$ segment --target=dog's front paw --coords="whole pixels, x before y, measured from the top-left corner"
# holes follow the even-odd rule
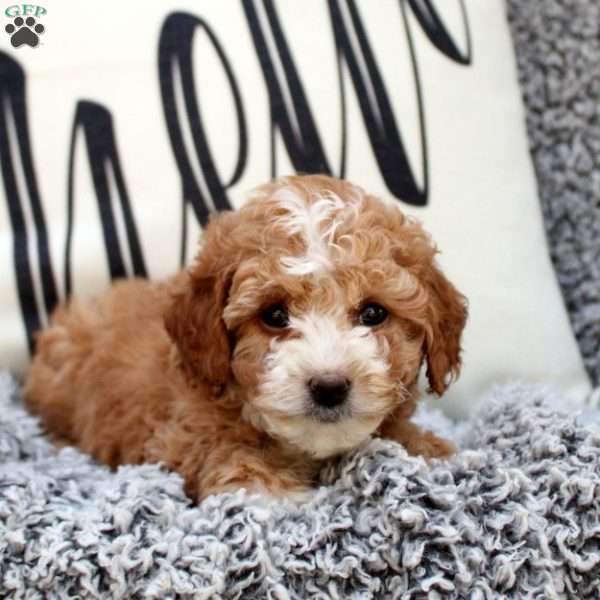
[[[448,458],[456,454],[457,448],[453,443],[437,436],[431,432],[425,431],[422,439],[419,444],[420,448],[419,454],[429,459],[436,458]]]
[[[447,458],[453,455],[457,452],[456,446],[451,442],[439,437],[433,433],[422,429],[414,423],[405,420],[403,421],[389,423],[387,427],[382,431],[382,437],[394,440],[404,446],[408,454],[415,456],[421,456],[426,459],[441,458]]]

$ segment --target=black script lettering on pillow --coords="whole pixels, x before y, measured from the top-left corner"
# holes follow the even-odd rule
[[[340,159],[336,174],[327,156],[302,80],[312,74],[302,74],[296,66],[273,0],[243,0],[242,6],[267,89],[271,123],[271,174],[277,175],[275,135],[280,134],[292,164],[298,172],[345,175],[348,138],[343,65],[349,74],[375,160],[389,192],[400,201],[418,207],[428,203],[429,173],[424,109],[417,57],[412,39],[409,9],[431,43],[450,60],[462,65],[471,65],[471,38],[463,0],[456,0],[461,8],[466,51],[461,51],[430,0],[399,0],[399,23],[406,38],[414,75],[414,90],[418,105],[423,183],[419,185],[410,166],[395,113],[356,0],[328,0],[327,6],[336,53],[338,80],[331,83],[339,87],[341,128]],[[244,106],[237,79],[223,45],[205,19],[179,11],[165,17],[158,44],[158,73],[165,120],[182,185],[180,263],[186,264],[187,206],[191,206],[197,221],[204,226],[211,212],[232,208],[227,193],[242,177],[248,160],[248,137],[246,111],[258,109]],[[24,70],[10,55],[0,52],[0,167],[12,233],[13,260],[18,297],[29,349],[33,350],[35,331],[44,325],[58,298],[43,207],[37,184],[29,134]],[[112,117],[107,108],[91,101],[79,101],[74,118],[68,160],[67,234],[65,241],[65,295],[72,291],[71,245],[75,209],[73,164],[78,131],[84,135],[111,277],[148,274],[118,152]],[[192,63],[193,36],[199,33],[206,35],[223,69],[234,104],[237,123],[236,163],[230,176],[222,176],[213,157],[197,100],[203,91],[195,88],[194,71],[203,67]],[[119,240],[113,205],[119,210],[127,239]],[[188,129],[195,157],[189,155],[184,143],[184,127]],[[278,60],[282,66],[283,80],[278,79],[273,61]],[[177,89],[181,90],[183,114],[178,113]],[[274,42],[271,47],[266,42],[267,34]],[[128,252],[131,264],[124,259]],[[196,159],[198,169],[191,168]]]

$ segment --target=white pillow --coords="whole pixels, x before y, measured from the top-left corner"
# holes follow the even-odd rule
[[[548,382],[579,400],[590,390],[549,260],[527,144],[511,42],[501,0],[468,3],[464,14],[458,0],[428,3],[342,1],[305,3],[278,0],[269,14],[262,2],[226,3],[191,1],[111,4],[103,1],[69,2],[45,0],[45,13],[28,11],[45,28],[36,47],[11,45],[11,35],[1,30],[3,55],[0,74],[3,180],[0,205],[1,366],[22,372],[28,359],[24,313],[31,329],[46,319],[46,307],[58,296],[64,297],[68,279],[64,259],[68,232],[69,162],[72,128],[79,100],[73,157],[73,218],[70,250],[71,290],[77,294],[96,294],[107,287],[110,277],[107,255],[112,255],[112,275],[137,272],[159,279],[180,268],[182,187],[192,197],[205,196],[207,204],[240,206],[248,189],[269,179],[275,162],[277,174],[324,169],[323,156],[335,175],[344,162],[346,177],[421,219],[442,250],[440,261],[448,275],[470,300],[470,318],[464,338],[464,372],[440,405],[453,415],[466,415],[482,391],[492,383],[515,378]],[[291,115],[288,132],[279,120],[272,129],[265,73],[270,70],[268,53],[275,78],[282,84],[281,103],[288,108],[303,96],[283,74],[293,63],[319,136],[310,140],[307,114]],[[198,109],[215,172],[205,154],[195,153],[185,95],[195,91],[187,100]],[[27,135],[19,110],[21,66],[26,83],[26,113],[35,179],[16,141]],[[410,166],[403,166],[392,125],[386,118],[373,68],[380,74]],[[106,249],[88,152],[92,158],[105,216],[114,213],[113,239]],[[192,258],[200,229],[188,204],[186,262]],[[247,136],[247,154],[240,159],[240,129],[231,80],[237,88]],[[40,284],[44,241],[40,226],[43,217],[48,235],[48,257],[53,272]],[[186,71],[186,40],[190,40],[195,86],[180,83]],[[187,156],[190,170],[184,187],[175,156]],[[283,139],[298,141],[300,127],[305,140],[291,159]],[[228,182],[236,171],[235,181],[224,193],[214,193],[216,181]],[[372,142],[363,115],[366,106],[376,107],[369,125]],[[419,91],[421,96],[426,144],[421,142]],[[15,7],[2,20],[16,27]],[[278,47],[284,37],[290,50],[289,61]],[[357,92],[352,75],[367,83]],[[174,111],[178,113],[182,129],[173,126]],[[201,143],[200,129],[196,128],[195,141]]]

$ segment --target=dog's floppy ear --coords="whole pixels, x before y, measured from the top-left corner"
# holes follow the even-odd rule
[[[443,394],[451,382],[458,377],[461,365],[461,348],[460,343],[461,335],[467,319],[467,300],[446,278],[433,261],[423,278],[430,295],[430,300],[428,308],[428,325],[426,333],[425,348],[427,363],[427,375],[430,386],[429,391],[439,395]]]
[[[231,353],[229,335],[222,317],[225,306],[234,269],[228,248],[231,244],[230,234],[232,220],[231,213],[223,213],[212,220],[205,232],[204,247],[196,263],[189,271],[179,290],[174,295],[172,301],[164,316],[165,328],[178,349],[180,364],[190,383],[200,380],[211,385],[220,386],[225,384],[229,378]]]

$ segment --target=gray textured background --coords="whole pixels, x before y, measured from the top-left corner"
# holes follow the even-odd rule
[[[595,384],[600,384],[600,0],[507,0],[507,12],[515,46],[521,86],[527,112],[527,126],[551,254],[576,336],[587,368]]]

